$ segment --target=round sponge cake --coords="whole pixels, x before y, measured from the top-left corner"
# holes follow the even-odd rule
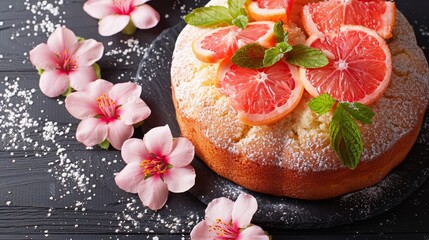
[[[393,68],[391,83],[383,96],[370,106],[375,113],[372,124],[360,125],[364,148],[360,164],[355,170],[351,170],[342,165],[331,148],[329,140],[329,125],[333,114],[318,116],[307,107],[312,97],[305,92],[298,107],[289,115],[273,125],[259,126],[249,126],[239,121],[235,110],[231,107],[228,97],[221,94],[215,84],[218,64],[209,64],[198,61],[192,51],[192,41],[211,29],[186,26],[177,39],[171,70],[173,97],[177,119],[183,135],[191,140],[196,148],[197,155],[216,173],[246,188],[259,192],[275,195],[306,199],[323,199],[337,196],[364,188],[377,183],[405,158],[417,138],[429,99],[429,74],[428,65],[423,53],[417,45],[413,30],[403,15],[398,12],[394,35],[388,42],[392,54]],[[226,0],[214,0],[209,3],[215,5],[226,5]]]

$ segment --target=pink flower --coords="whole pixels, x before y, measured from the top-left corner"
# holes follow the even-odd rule
[[[119,188],[131,193],[137,193],[143,204],[153,210],[157,210],[163,207],[167,201],[168,191],[179,193],[189,190],[195,183],[195,179],[196,175],[193,167],[189,165],[193,159],[194,155],[194,147],[188,139],[181,137],[174,140],[168,125],[154,128],[145,134],[143,140],[139,139],[130,139],[125,142],[122,149],[122,158],[127,164],[123,170],[116,175],[115,180]]]
[[[76,90],[82,90],[91,82],[97,79],[96,72],[92,65],[102,57],[104,49],[103,44],[92,39],[84,40],[79,41],[75,34],[67,28],[59,27],[52,33],[48,39],[47,44],[43,43],[38,45],[30,51],[30,60],[34,66],[38,68],[41,73],[39,84],[41,90],[47,97],[56,97],[64,93],[68,90],[69,86]]]
[[[85,90],[71,93],[65,100],[65,105],[70,114],[76,118],[82,120],[78,126],[76,136],[77,140],[87,146],[93,146],[101,143],[107,140],[115,149],[121,149],[123,143],[133,135],[134,131],[133,125],[141,122],[149,116],[151,112],[145,102],[140,98],[141,90],[141,86],[131,82],[121,83],[114,85],[110,82],[100,79],[89,84]]]
[[[92,17],[97,19],[101,19],[99,22],[99,33],[103,36],[111,36],[123,30],[123,33],[128,34],[133,34],[137,28],[142,29],[147,29],[156,26],[160,18],[159,13],[150,6],[146,4],[144,4],[150,0],[88,0],[84,5],[83,9]]]
[[[263,230],[259,226],[253,225],[250,223],[253,216],[257,209],[257,203],[255,198],[248,194],[240,194],[235,202],[223,197],[215,199],[211,202],[208,205],[205,212],[205,219],[196,225],[191,232],[191,239],[194,240],[234,240],[268,240],[269,238]]]

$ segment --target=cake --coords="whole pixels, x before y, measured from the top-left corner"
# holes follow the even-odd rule
[[[428,64],[422,51],[417,45],[413,30],[404,16],[398,11],[392,39],[387,40],[392,55],[393,69],[390,84],[383,96],[370,106],[375,114],[372,125],[359,125],[364,145],[361,161],[357,168],[352,170],[344,166],[338,159],[329,142],[329,124],[333,113],[320,116],[310,110],[308,104],[312,97],[305,91],[298,106],[290,115],[271,125],[255,126],[247,125],[237,119],[237,113],[231,106],[229,99],[218,90],[215,78],[218,64],[203,63],[194,56],[191,45],[194,39],[210,30],[187,25],[178,37],[173,55],[171,71],[171,79],[174,105],[176,110],[176,116],[183,136],[189,138],[196,148],[196,154],[216,173],[250,190],[273,195],[313,200],[330,198],[371,186],[387,175],[392,169],[403,161],[416,140],[420,130],[429,99],[429,75]],[[210,5],[226,5],[226,0],[211,0]]]

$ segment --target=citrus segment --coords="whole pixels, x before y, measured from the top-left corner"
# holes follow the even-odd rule
[[[239,67],[228,61],[221,62],[218,70],[217,77],[222,93],[229,97],[233,107],[238,113],[238,118],[243,122],[250,125],[265,125],[274,123],[289,114],[298,104],[302,96],[304,88],[299,79],[299,73],[297,67],[288,64],[282,60],[268,68],[256,69],[248,69]]]
[[[288,16],[291,9],[293,5],[294,0],[258,0],[254,1],[247,1],[246,8],[250,18],[253,20],[260,21],[262,20],[275,21],[281,20],[286,23],[288,20]]]
[[[305,6],[302,11],[302,21],[306,32],[310,35],[317,33],[326,33],[330,31],[338,31],[342,25],[359,25],[367,27],[376,31],[381,36],[386,39],[391,38],[396,16],[396,6],[393,1],[377,0],[326,0],[326,1],[315,3],[311,3]]]
[[[340,32],[323,35],[318,34],[310,36],[306,43],[307,46],[320,49],[328,54],[329,64],[325,67],[314,69],[310,69],[300,68],[300,78],[305,88],[311,95],[315,97],[323,93],[328,93],[334,98],[340,101],[357,102],[368,105],[377,100],[383,93],[389,84],[392,70],[392,64],[390,51],[385,41],[373,30],[360,26],[352,26],[346,25],[340,28]]]
[[[219,28],[212,30],[195,40],[192,46],[193,51],[195,55],[200,61],[210,63],[216,63],[223,59],[231,57],[239,48],[247,44],[254,43],[258,43],[267,48],[272,47],[275,43],[273,32],[274,22],[262,21],[260,22],[249,23],[245,29],[241,29],[235,26],[231,26]]]

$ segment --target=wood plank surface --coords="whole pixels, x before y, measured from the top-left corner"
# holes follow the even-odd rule
[[[138,31],[131,37],[120,34],[109,37],[101,37],[97,31],[97,21],[88,16],[82,9],[84,0],[0,0],[0,239],[151,239],[155,240],[188,239],[192,227],[203,218],[205,205],[190,193],[176,194],[171,193],[166,208],[156,212],[143,207],[136,195],[124,193],[114,183],[114,174],[122,169],[124,164],[118,151],[103,151],[98,148],[88,149],[74,139],[78,121],[70,116],[64,106],[64,98],[50,99],[41,94],[38,85],[39,76],[28,60],[28,51],[38,44],[46,41],[50,27],[49,23],[65,25],[74,31],[77,35],[103,42],[106,52],[100,63],[103,78],[115,82],[133,81],[140,61],[149,48],[152,41],[163,31],[179,23],[182,16],[195,7],[204,5],[208,0],[154,0],[149,3],[159,11],[162,19],[158,26],[150,30]],[[427,180],[424,185],[398,206],[377,217],[347,225],[326,229],[296,230],[285,230],[281,228],[263,228],[277,239],[429,239],[429,183]],[[397,6],[409,19],[415,29],[417,38],[427,57],[429,56],[429,20],[426,13],[429,8],[429,1],[418,1],[396,0]],[[143,130],[137,129],[134,137],[141,137]],[[427,131],[422,138],[429,140]],[[142,96],[143,100],[155,102]]]

